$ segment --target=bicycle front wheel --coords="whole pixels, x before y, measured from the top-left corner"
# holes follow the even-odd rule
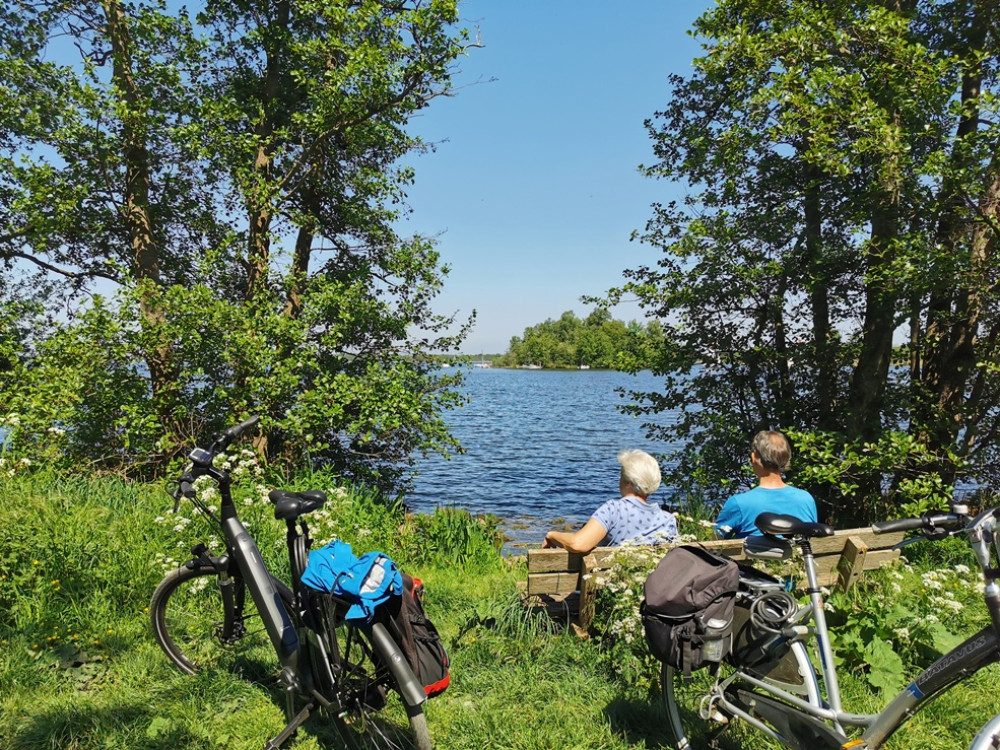
[[[203,668],[218,668],[257,678],[273,673],[276,656],[255,605],[242,579],[238,577],[229,578],[224,584],[232,586],[234,607],[227,613],[220,586],[223,582],[215,570],[207,567],[195,568],[181,567],[168,573],[153,594],[150,609],[150,618],[155,638],[165,653],[181,671],[191,675]]]
[[[707,748],[711,750],[738,750],[745,747],[780,748],[781,744],[728,713],[718,702],[722,683],[734,674],[735,668],[727,662],[722,662],[714,675],[708,668],[692,673],[690,680],[684,679],[682,672],[664,664],[661,670],[661,687],[666,711],[675,749],[682,750]],[[792,643],[781,659],[758,665],[749,671],[779,689],[794,694],[818,708],[822,703],[818,682],[806,648],[801,642]],[[727,689],[728,700],[736,700],[735,691]],[[737,679],[732,685],[738,686],[741,682]]]
[[[388,667],[389,656],[383,653],[364,629],[337,619],[329,598],[325,600],[319,628],[325,654],[325,661],[329,665],[324,692],[332,699],[331,713],[338,730],[348,747],[380,750],[431,749],[431,740],[422,704],[412,707],[405,704],[400,695],[400,688]]]

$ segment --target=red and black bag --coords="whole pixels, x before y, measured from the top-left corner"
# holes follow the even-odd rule
[[[415,675],[423,686],[428,697],[434,697],[442,693],[450,684],[450,662],[436,627],[427,617],[423,608],[423,586],[422,581],[403,573],[403,590],[401,606],[390,622],[390,629],[406,656]]]

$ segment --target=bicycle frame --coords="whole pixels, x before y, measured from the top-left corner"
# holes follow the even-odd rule
[[[843,711],[821,593],[817,581],[815,561],[808,539],[798,538],[794,541],[802,549],[811,605],[810,610],[827,698],[827,706],[817,706],[751,674],[740,666],[715,689],[714,704],[789,747],[813,750],[819,747],[877,750],[911,716],[927,702],[983,668],[1000,660],[1000,569],[991,566],[991,545],[1000,553],[1000,537],[997,533],[999,507],[985,512],[948,534],[967,533],[986,583],[984,595],[993,623],[944,655],[920,674],[877,714],[856,714]],[[789,737],[749,713],[728,697],[725,688],[737,682],[754,686],[755,711],[788,729]],[[936,539],[944,536],[934,522],[967,520],[967,515],[950,515],[875,524],[875,532],[921,528],[937,531]],[[847,745],[845,726],[865,728],[859,740]],[[982,750],[992,747],[992,733],[983,731]],[[748,557],[774,555],[758,555],[748,549]],[[809,737],[801,740],[796,729]],[[975,742],[971,750],[980,750]]]
[[[181,479],[175,498],[179,501],[180,494],[195,499],[194,481],[199,477],[208,476],[217,484],[220,496],[219,518],[209,514],[220,525],[226,548],[225,556],[209,557],[202,548],[195,547],[193,565],[210,566],[217,572],[224,611],[223,639],[234,636],[237,623],[242,616],[242,603],[234,592],[234,578],[241,579],[256,606],[258,615],[279,660],[281,680],[285,687],[287,727],[266,746],[275,749],[291,736],[317,706],[328,707],[333,704],[316,688],[319,681],[313,674],[313,656],[323,655],[323,648],[298,612],[290,612],[282,599],[295,601],[297,607],[302,606],[300,586],[296,571],[297,559],[304,566],[309,541],[306,524],[298,517],[287,520],[288,530],[286,538],[294,584],[291,590],[270,574],[254,539],[240,520],[232,495],[229,473],[213,465],[214,455],[258,420],[254,418],[226,431],[209,450],[195,449],[190,455],[193,467]],[[410,668],[403,653],[382,624],[377,622],[365,631],[392,675],[403,702],[409,707],[415,707],[426,701],[426,693]],[[294,701],[299,694],[309,699],[305,707],[296,714]],[[295,529],[296,520],[301,525],[301,533]],[[310,653],[311,648],[319,649],[319,654]]]

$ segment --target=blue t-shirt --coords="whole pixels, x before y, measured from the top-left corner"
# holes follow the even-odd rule
[[[617,546],[626,541],[634,541],[638,543],[661,543],[675,539],[678,534],[677,523],[674,515],[661,509],[657,503],[644,502],[634,497],[623,497],[606,501],[593,513],[592,518],[598,521],[607,532],[602,546]]]
[[[719,535],[728,538],[743,538],[748,536],[761,534],[754,521],[760,513],[767,512],[790,515],[805,521],[816,522],[818,517],[815,500],[807,491],[787,485],[780,488],[768,488],[756,487],[746,492],[735,495],[726,500],[716,520],[715,529]]]

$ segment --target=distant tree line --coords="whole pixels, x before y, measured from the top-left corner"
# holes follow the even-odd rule
[[[518,367],[535,365],[546,368],[577,368],[582,366],[601,368],[645,369],[654,359],[654,351],[663,345],[663,328],[656,319],[645,324],[634,321],[628,323],[613,319],[608,309],[598,308],[582,320],[571,311],[564,312],[558,320],[549,319],[526,329],[521,337],[512,337],[508,352],[494,361],[497,366]]]

